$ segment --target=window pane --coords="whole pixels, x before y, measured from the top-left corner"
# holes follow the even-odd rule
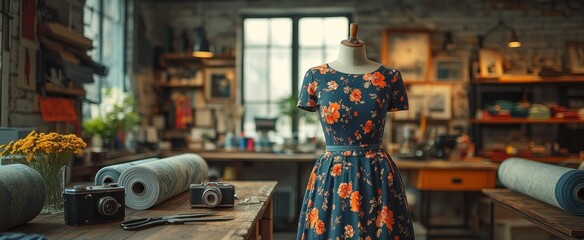
[[[320,27],[321,31],[324,31],[325,40],[325,44],[329,46],[337,46],[343,39],[348,39],[349,35],[348,28],[348,19],[345,17],[331,17],[327,18],[324,18],[323,25]]]
[[[117,87],[120,89],[124,89],[124,75],[123,71],[124,61],[124,55],[123,44],[124,40],[123,33],[123,26],[117,23],[104,19],[103,24],[103,30],[104,36],[109,36],[104,38],[103,39],[102,49],[101,49],[103,58],[102,61],[108,68],[108,72],[107,79],[104,83],[104,87]]]
[[[117,23],[121,22],[121,17],[123,8],[122,7],[122,1],[116,0],[104,0],[103,4],[104,8],[103,13],[104,13],[104,17],[108,18],[108,19]]]
[[[269,70],[270,74],[270,94],[269,99],[276,103],[279,99],[290,96],[291,92],[292,92],[291,87],[291,48],[285,49],[272,49],[270,52],[270,66]]]
[[[244,106],[244,131],[247,137],[248,136],[255,136],[255,125],[254,118],[257,117],[273,117],[275,116],[268,113],[269,109],[268,104],[262,103],[246,103]]]
[[[270,40],[272,45],[277,46],[291,46],[292,38],[292,20],[288,18],[277,18],[271,19],[270,34]]]
[[[331,62],[337,59],[338,57],[339,49],[338,51],[338,46],[334,46],[336,47],[327,47],[325,53],[325,62]]]
[[[249,48],[249,47],[245,49],[244,56],[244,64],[243,68],[244,72],[244,92],[245,102],[250,101],[267,101],[268,99],[267,91],[268,81],[268,68],[267,70],[268,63],[267,50],[264,48]]]
[[[322,28],[323,26],[323,18],[303,18],[299,20],[299,43],[301,47],[306,46],[321,46],[324,42],[323,38],[324,33]]]
[[[298,73],[299,78],[298,83],[299,85],[296,87],[300,87],[305,74],[308,69],[325,63],[322,58],[322,51],[318,49],[301,49],[299,52],[299,75]]]
[[[269,19],[244,19],[244,41],[245,45],[268,45],[268,25]]]

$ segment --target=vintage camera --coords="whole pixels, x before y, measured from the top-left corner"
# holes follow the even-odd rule
[[[63,194],[64,204],[64,216],[66,224],[71,225],[75,225],[91,223],[97,223],[115,221],[122,221],[125,216],[125,196],[124,187],[114,184],[106,184],[102,186],[95,186],[77,185],[72,188],[66,188]]]
[[[206,208],[225,207],[234,207],[235,192],[235,188],[233,184],[218,182],[204,182],[200,184],[190,184],[190,201],[191,207],[202,207]]]

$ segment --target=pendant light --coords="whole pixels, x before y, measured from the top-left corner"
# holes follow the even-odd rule
[[[509,48],[513,48],[520,47],[521,43],[518,38],[515,29],[507,25],[503,20],[499,20],[499,22],[494,26],[486,32],[483,34],[478,36],[479,47],[482,48],[484,47],[484,43],[487,37],[492,33],[501,28],[508,29],[511,33],[511,39],[507,44]]]
[[[205,19],[203,13],[202,1],[199,1],[199,14],[201,17],[200,25],[196,30],[195,43],[193,49],[192,56],[198,58],[209,58],[213,57],[213,53],[210,49],[210,45],[206,35],[206,32],[204,27],[205,23]]]

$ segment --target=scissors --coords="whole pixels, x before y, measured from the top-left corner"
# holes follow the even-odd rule
[[[161,225],[180,224],[184,224],[188,222],[213,221],[224,221],[233,220],[233,217],[209,217],[217,214],[213,212],[199,212],[197,213],[179,214],[175,215],[167,216],[152,218],[144,218],[122,222],[120,225],[124,230],[140,230],[152,227]]]

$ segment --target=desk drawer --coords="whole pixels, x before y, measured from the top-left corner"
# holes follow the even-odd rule
[[[495,171],[477,170],[452,170],[430,169],[432,170],[423,169],[418,172],[417,177],[415,177],[414,182],[415,186],[420,190],[455,191],[465,190],[466,191],[479,191],[483,188],[493,188],[495,185]]]

